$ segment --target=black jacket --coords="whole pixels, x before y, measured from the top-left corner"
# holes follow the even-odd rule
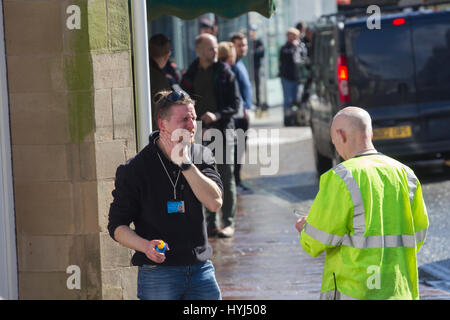
[[[152,122],[152,130],[158,130],[157,118],[157,114],[158,115],[156,106],[153,101],[155,94],[161,91],[167,91],[172,89],[171,84],[168,78],[163,70],[159,68],[156,62],[150,57],[150,71],[151,93],[151,100]]]
[[[149,144],[133,158],[118,167],[116,173],[115,188],[112,193],[114,198],[110,207],[108,229],[110,235],[114,240],[114,230],[121,225],[129,225],[133,222],[136,234],[148,240],[161,239],[167,243],[170,249],[166,253],[166,260],[160,265],[186,265],[201,261],[205,261],[211,257],[212,249],[208,241],[202,205],[195,195],[181,172],[176,187],[177,199],[185,201],[185,213],[167,213],[167,200],[173,200],[173,187],[157,155],[158,152],[174,183],[180,168],[167,159],[155,143],[160,134],[158,130],[151,134]],[[196,165],[203,174],[213,180],[223,190],[221,179],[215,168],[215,161],[209,149],[200,145],[196,144],[191,146],[191,157]],[[136,252],[132,258],[132,265],[156,264],[147,258],[144,253]]]
[[[240,95],[237,81],[236,81],[235,76],[231,69],[221,62],[217,62],[213,64],[214,73],[214,95],[216,100],[217,110],[220,115],[220,119],[212,126],[223,131],[229,128],[234,130],[234,124],[233,115],[238,112],[240,105]],[[199,66],[198,57],[190,66],[183,76],[181,83],[182,88],[195,100],[196,94],[196,88],[194,88],[194,79]],[[198,118],[203,115],[197,114]]]
[[[302,54],[300,46],[297,46],[287,41],[280,49],[279,58],[280,65],[279,66],[279,76],[288,80],[295,81],[299,80],[298,73],[298,66],[302,61]]]

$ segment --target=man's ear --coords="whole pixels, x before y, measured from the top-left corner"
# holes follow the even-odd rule
[[[338,135],[344,144],[345,143],[347,142],[347,139],[345,131],[341,129],[338,129],[337,132]]]
[[[169,52],[164,56],[164,60],[167,64],[168,59],[169,60],[171,53],[170,49]]]
[[[162,132],[165,128],[164,120],[160,118],[159,117],[157,121],[160,132]]]

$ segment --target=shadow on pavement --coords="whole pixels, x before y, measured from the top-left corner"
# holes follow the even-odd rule
[[[315,172],[304,172],[302,173],[285,175],[261,177],[251,179],[247,179],[247,183],[254,188],[273,194],[287,201],[294,203],[306,201],[314,199],[319,189],[319,182]]]
[[[421,282],[439,289],[444,290],[450,293],[450,259],[443,260],[434,262],[422,265],[419,269],[419,278]]]

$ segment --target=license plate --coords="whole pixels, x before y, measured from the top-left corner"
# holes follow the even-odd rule
[[[412,135],[411,126],[407,125],[408,126],[389,127],[381,128],[377,128],[373,129],[373,140],[374,140],[397,139],[411,137]]]

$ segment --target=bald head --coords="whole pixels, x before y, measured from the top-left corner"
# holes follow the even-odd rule
[[[200,47],[203,43],[211,41],[217,41],[216,37],[208,33],[203,33],[199,35],[198,35],[195,40],[195,46],[196,48]]]
[[[371,118],[368,112],[362,108],[356,107],[346,107],[338,112],[335,116],[333,120],[333,124],[337,127],[348,128],[346,129],[355,133],[353,134],[357,134],[371,138],[372,133],[372,129]]]
[[[216,37],[212,35],[207,33],[203,33],[198,36],[195,41],[195,45],[197,54],[199,58],[201,66],[206,67],[217,61],[218,51],[218,46]]]
[[[346,107],[338,112],[333,119],[330,131],[332,141],[341,157],[346,160],[358,154],[366,152],[368,150],[374,150],[372,142],[372,130],[371,117],[367,111],[358,107]]]

